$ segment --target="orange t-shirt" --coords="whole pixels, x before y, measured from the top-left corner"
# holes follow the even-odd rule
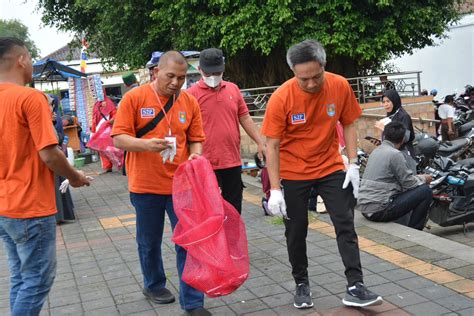
[[[10,83],[0,83],[0,216],[15,218],[32,218],[52,215],[56,213],[54,181],[53,173],[41,160],[38,152],[48,146],[58,144],[52,121],[52,115],[45,95],[40,91]]]
[[[201,142],[205,140],[199,106],[195,98],[186,92],[182,91],[167,114],[153,130],[144,135],[142,139],[157,138],[163,139],[169,132],[169,120],[171,124],[171,134],[177,138],[177,152],[172,163],[168,161],[163,165],[162,156],[157,152],[127,152],[126,161],[126,168],[128,176],[129,191],[136,193],[172,194],[172,181],[174,173],[180,163],[187,161],[189,154],[188,143],[193,142]],[[147,84],[136,88],[126,93],[119,106],[112,132],[112,136],[126,134],[135,137],[137,132],[145,126],[157,115],[162,111],[161,107],[151,86]],[[159,96],[163,107],[169,101],[167,97]]]
[[[315,94],[304,92],[298,85],[295,77],[287,81],[273,93],[268,103],[262,128],[262,132],[266,137],[280,139],[280,178],[288,180],[304,180],[319,179],[344,168],[343,161],[339,153],[336,125],[339,120],[344,126],[353,123],[361,114],[361,109],[349,84],[346,79],[333,73],[325,72],[325,80],[321,91]]]

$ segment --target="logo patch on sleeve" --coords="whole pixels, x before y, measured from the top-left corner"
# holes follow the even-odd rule
[[[297,114],[292,114],[291,119],[292,124],[302,124],[306,122],[305,113],[299,113]]]
[[[154,118],[155,116],[155,109],[153,108],[142,108],[141,111],[141,118]]]
[[[184,124],[186,121],[186,112],[181,112],[180,110],[179,115],[179,121]]]

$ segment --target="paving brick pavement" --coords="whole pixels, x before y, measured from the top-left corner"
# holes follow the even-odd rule
[[[264,216],[260,206],[261,191],[257,184],[246,177],[246,184],[243,217],[247,226],[251,270],[249,278],[235,293],[221,298],[206,298],[205,305],[215,315],[423,315],[474,315],[474,263],[469,255],[463,255],[445,248],[444,244],[432,246],[418,234],[388,225],[376,226],[356,216],[356,227],[359,237],[365,282],[371,289],[384,296],[385,304],[370,308],[349,308],[342,306],[341,299],[346,289],[342,263],[337,250],[334,231],[327,215],[309,213],[311,222],[308,238],[309,272],[315,308],[297,311],[292,305],[294,287],[286,250],[283,226],[280,221]],[[129,200],[126,179],[117,172],[96,177],[97,164],[86,165],[84,170],[95,177],[94,186],[72,190],[77,220],[62,224],[57,227],[57,241],[58,268],[55,284],[40,315],[182,315],[178,302],[167,305],[156,305],[146,300],[141,293],[142,281],[135,240],[135,215]],[[163,256],[170,289],[177,296],[178,280],[169,223],[166,227],[163,245]],[[3,247],[0,251],[0,305],[0,315],[8,315],[8,271]],[[452,249],[465,252],[464,244],[455,243],[447,245]]]

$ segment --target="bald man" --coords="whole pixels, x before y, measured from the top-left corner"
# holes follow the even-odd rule
[[[11,282],[10,295],[10,305],[11,315],[38,315],[52,286],[56,271],[56,206],[54,182],[54,173],[68,178],[71,185],[75,187],[89,185],[89,181],[82,172],[77,171],[69,165],[65,156],[57,147],[58,141],[52,123],[51,113],[46,96],[40,91],[25,87],[32,79],[33,68],[30,54],[22,41],[9,37],[0,37],[0,236],[3,240],[8,258]]]
[[[175,301],[175,297],[166,287],[166,280],[161,251],[161,247],[166,213],[167,213],[173,230],[178,220],[174,212],[172,200],[172,178],[179,164],[188,160],[201,156],[204,137],[199,106],[195,98],[181,89],[184,82],[188,66],[185,58],[180,52],[170,51],[162,55],[158,64],[154,71],[155,80],[148,84],[136,88],[125,94],[117,113],[112,132],[115,146],[127,151],[126,166],[131,202],[136,211],[136,237],[140,262],[144,280],[143,294],[155,304],[167,304]],[[176,259],[180,279],[179,294],[181,308],[189,315],[211,315],[203,306],[204,300],[203,294],[180,280],[186,260],[186,250],[176,245]],[[158,116],[162,117],[156,126],[144,133],[144,128]],[[169,151],[174,149],[175,153],[173,158],[163,154],[165,150]]]

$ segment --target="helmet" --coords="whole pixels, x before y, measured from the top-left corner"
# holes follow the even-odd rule
[[[465,88],[465,93],[466,95],[470,95],[474,90],[474,86],[473,88],[471,85],[466,85]]]
[[[431,138],[424,138],[420,140],[419,140],[415,148],[415,151],[416,155],[422,155],[428,158],[434,158],[435,155],[439,148],[439,144],[438,143],[435,139]]]
[[[438,92],[436,89],[432,89],[430,92],[430,95],[436,96]]]

